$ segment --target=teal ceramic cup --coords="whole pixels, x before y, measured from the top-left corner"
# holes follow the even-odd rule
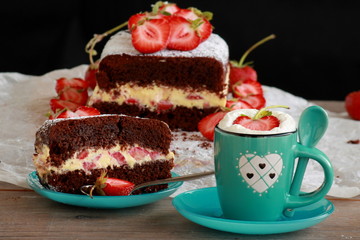
[[[297,131],[270,135],[250,135],[227,132],[217,127],[215,129],[214,150],[215,174],[219,200],[223,213],[223,217],[230,219],[252,221],[273,221],[280,220],[285,217],[283,213],[286,209],[300,207],[314,203],[322,199],[330,189],[333,181],[333,171],[331,163],[326,155],[318,149],[306,147],[297,142]],[[300,157],[306,157],[315,160],[322,166],[324,173],[324,182],[316,191],[309,193],[305,193],[298,195],[291,195],[290,192],[294,170],[295,159]]]

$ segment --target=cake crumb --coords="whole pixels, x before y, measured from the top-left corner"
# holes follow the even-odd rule
[[[212,146],[210,142],[203,142],[199,144],[198,145],[198,146],[204,149],[210,149]]]

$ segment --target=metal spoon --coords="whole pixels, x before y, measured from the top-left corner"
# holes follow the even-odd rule
[[[163,179],[147,182],[140,184],[136,185],[130,194],[134,192],[134,191],[144,187],[155,185],[159,185],[161,184],[177,182],[182,181],[187,181],[196,179],[204,177],[209,175],[213,175],[214,173],[214,171],[206,171],[208,172],[196,173],[182,176],[174,177]],[[92,185],[85,185],[80,188],[80,189],[83,194],[88,195],[89,195],[90,189],[94,186]]]
[[[302,145],[309,147],[313,147],[317,144],[324,134],[328,126],[328,117],[326,111],[322,108],[318,106],[311,106],[304,110],[300,117],[298,128],[299,140]],[[293,180],[290,190],[290,195],[299,195],[302,182],[309,159],[310,158],[300,157],[297,166]],[[294,209],[288,209],[283,213],[288,217],[292,217],[294,213]]]

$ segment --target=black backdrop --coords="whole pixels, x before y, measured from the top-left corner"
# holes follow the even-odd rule
[[[360,89],[360,1],[302,1],[258,0],[230,1],[180,0],[176,2],[181,7],[194,6],[202,10],[212,11],[215,15],[212,23],[215,28],[214,32],[222,36],[230,46],[230,59],[239,59],[245,50],[254,43],[272,33],[276,34],[277,38],[268,42],[251,53],[248,59],[255,62],[254,66],[258,73],[259,81],[266,85],[278,87],[296,95],[310,99],[343,100],[348,92]],[[2,4],[0,11],[1,38],[0,43],[0,72],[18,72],[26,74],[39,75],[59,68],[71,68],[78,65],[88,63],[88,58],[84,51],[84,46],[94,33],[101,33],[127,20],[130,15],[139,11],[150,10],[150,6],[154,1],[137,0],[125,1],[23,1],[13,0]],[[104,41],[97,46],[97,50],[101,51]]]

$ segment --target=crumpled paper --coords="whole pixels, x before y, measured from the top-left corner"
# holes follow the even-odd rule
[[[49,111],[49,100],[56,95],[54,88],[56,79],[63,77],[83,77],[88,65],[82,65],[71,69],[65,69],[53,71],[41,76],[30,76],[17,73],[0,73],[0,181],[8,182],[23,187],[28,187],[26,181],[27,175],[35,169],[32,163],[32,155],[34,151],[35,134],[37,130],[47,118],[45,114]],[[346,113],[337,113],[329,112],[329,128],[317,146],[321,150],[330,158],[334,167],[335,179],[332,187],[328,195],[338,197],[351,198],[360,194],[360,145],[346,143],[350,140],[360,139],[360,122],[349,119]],[[214,168],[213,159],[213,143],[206,140],[197,132],[185,132],[179,131],[174,133],[171,148],[175,153],[176,158],[174,172],[181,175],[211,170]],[[263,86],[267,105],[285,104],[292,108],[288,110],[284,110],[296,119],[300,117],[302,111],[313,104],[306,100],[274,87]],[[319,187],[323,180],[323,173],[319,164],[310,159],[303,183],[302,190],[307,192],[312,191]],[[199,179],[185,182],[182,186],[173,196],[192,189],[216,186],[214,176],[209,176]]]

